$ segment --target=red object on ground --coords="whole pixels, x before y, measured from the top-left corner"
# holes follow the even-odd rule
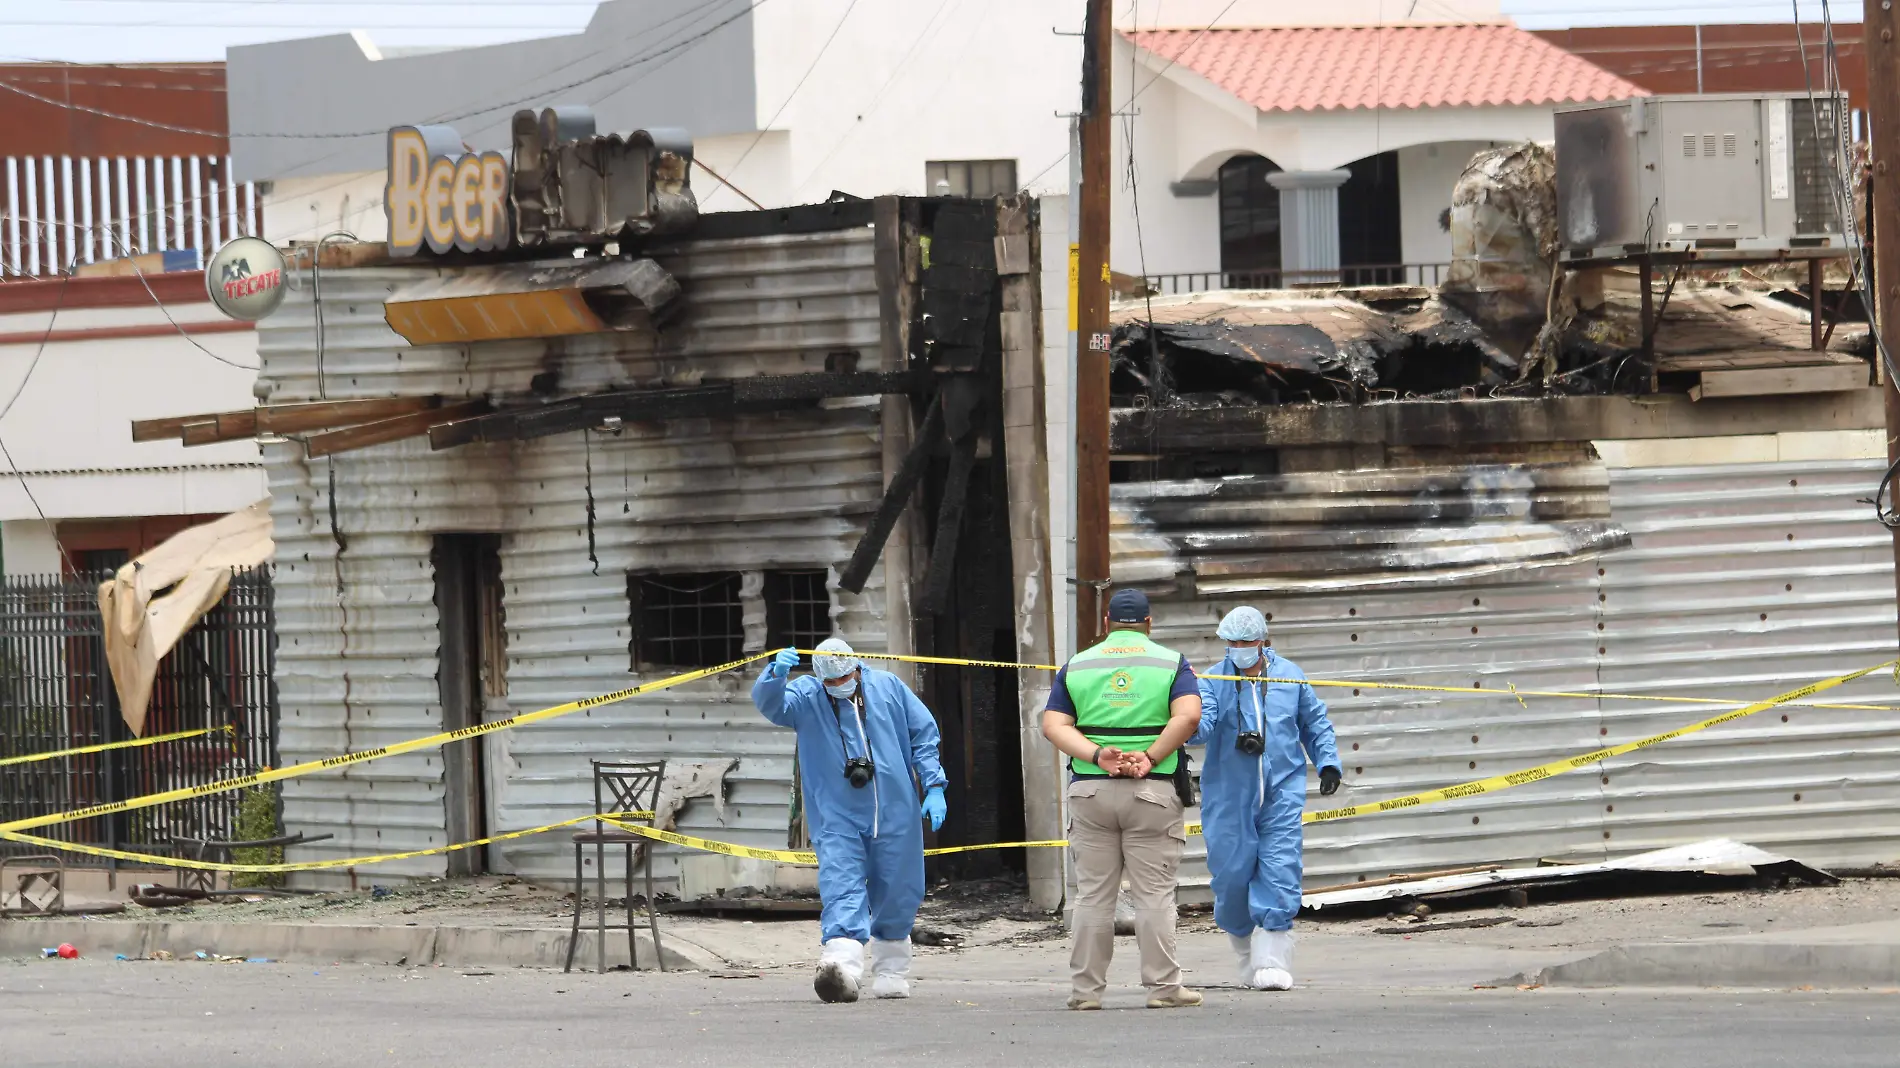
[[[58,956],[62,959],[75,959],[79,957],[79,953],[75,947],[68,943],[62,943],[57,949]]]

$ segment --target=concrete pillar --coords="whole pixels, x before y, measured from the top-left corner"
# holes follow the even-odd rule
[[[1279,191],[1282,262],[1286,286],[1305,285],[1338,281],[1340,258],[1338,189],[1351,175],[1346,169],[1321,171],[1279,171],[1267,175],[1267,182]]]

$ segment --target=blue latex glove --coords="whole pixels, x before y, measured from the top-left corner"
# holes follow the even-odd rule
[[[792,668],[799,664],[799,655],[793,648],[789,647],[778,652],[768,666],[767,675],[771,678],[783,678],[787,676]]]
[[[947,815],[947,807],[943,787],[935,786],[927,792],[922,805],[922,817],[929,821],[930,828],[933,832],[939,830]]]

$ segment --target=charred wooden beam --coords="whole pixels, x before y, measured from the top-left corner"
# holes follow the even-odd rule
[[[731,385],[734,402],[746,405],[918,392],[923,384],[921,374],[909,371],[895,372],[859,372],[817,373],[782,376],[766,376],[733,380]]]
[[[926,376],[910,372],[842,372],[758,377],[686,387],[612,392],[570,399],[538,407],[505,411],[431,428],[431,446],[439,450],[479,441],[525,440],[601,426],[611,420],[633,422],[712,417],[739,411],[766,411],[798,406],[826,398],[909,393],[928,387]]]
[[[441,396],[418,396],[283,404],[261,406],[255,410],[257,430],[261,433],[290,434],[351,426],[437,408],[443,404]]]
[[[435,424],[449,422],[486,411],[487,401],[473,400],[440,408],[407,414],[313,435],[306,440],[307,454],[313,458],[411,438],[425,434]]]
[[[955,566],[956,552],[968,498],[977,445],[977,434],[968,434],[954,444],[946,479],[920,607],[927,613],[938,614],[946,610]]]
[[[184,425],[180,436],[185,446],[195,446],[251,438],[257,434],[255,411],[242,411],[215,415],[203,421],[193,422]]]
[[[912,445],[886,489],[877,511],[855,549],[851,559],[840,577],[840,587],[855,594],[861,593],[891,533],[920,482],[943,425],[941,398],[933,398],[924,420],[917,430]]]
[[[437,407],[442,403],[439,396],[423,396],[278,404],[227,412],[138,420],[132,422],[132,441],[183,440],[186,427],[196,425],[198,439],[187,444],[202,444],[227,438],[204,438],[206,424],[219,428],[218,433],[246,425],[247,419],[254,433],[288,434],[348,426]]]

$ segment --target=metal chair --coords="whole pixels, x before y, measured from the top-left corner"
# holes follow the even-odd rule
[[[621,821],[654,826],[665,768],[665,760],[641,762],[592,762],[594,790],[594,829],[573,833],[575,868],[575,906],[564,972],[572,970],[577,947],[584,901],[583,852],[588,845],[593,845],[597,907],[597,970],[606,972],[606,882],[604,856],[607,845],[621,845],[625,851],[624,896],[627,912],[626,928],[631,965],[637,970],[637,943],[635,933],[633,895],[636,847],[644,873],[646,912],[658,969],[665,971],[653,885],[651,840],[604,822],[599,816],[615,813],[639,813]]]

